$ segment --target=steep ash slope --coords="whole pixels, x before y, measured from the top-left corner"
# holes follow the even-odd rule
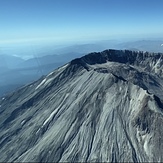
[[[83,57],[74,60],[39,80],[1,99],[0,106],[0,161],[31,162],[63,162],[67,161],[72,162],[85,162],[87,161],[106,162],[150,162],[163,161],[163,106],[162,102],[163,98],[163,76],[162,69],[163,55],[144,52],[121,51],[115,50],[107,50],[100,53],[92,53]]]

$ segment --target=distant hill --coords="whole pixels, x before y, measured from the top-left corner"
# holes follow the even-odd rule
[[[28,59],[29,60],[24,60],[17,57],[11,56],[3,56],[2,59],[2,64],[0,68],[0,76],[1,74],[0,83],[0,96],[1,96],[12,91],[13,91],[19,87],[35,80],[36,80],[42,76],[65,64],[67,62],[77,57],[83,56],[81,55],[83,54],[75,53],[64,53],[66,54],[58,55],[50,55]]]
[[[23,63],[24,61],[22,58],[10,55],[0,55],[0,68],[10,68],[8,69],[13,68],[14,68],[19,64]]]
[[[163,43],[163,41],[159,40],[158,41],[146,40],[139,40],[141,41],[128,42],[117,44],[116,47],[120,49],[124,49],[135,50],[133,49],[142,51],[157,52],[162,52],[163,54],[163,46],[160,45]]]

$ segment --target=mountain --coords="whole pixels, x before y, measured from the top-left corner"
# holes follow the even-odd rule
[[[11,90],[13,90],[18,87],[24,84],[22,81],[23,81],[24,77],[23,75],[20,75],[19,71],[13,71],[17,66],[18,65],[24,62],[24,60],[19,57],[7,55],[0,55],[0,96],[10,91]]]
[[[26,45],[10,46],[5,48],[1,47],[3,53],[8,55],[0,55],[0,59],[1,63],[0,68],[0,73],[1,77],[0,82],[0,97],[8,93],[17,89],[21,86],[38,79],[43,75],[45,75],[62,65],[75,58],[80,57],[87,53],[94,51],[101,51],[107,48],[122,49],[127,49],[137,51],[163,52],[163,48],[161,45],[163,42],[160,40],[140,40],[136,41],[124,42],[116,40],[100,40],[102,41],[97,41],[90,43],[80,43],[73,45],[63,45],[57,46],[53,43],[36,45],[30,45],[32,46]],[[31,58],[25,60],[21,59],[21,57],[27,58]],[[16,55],[14,56],[9,56],[12,54]],[[17,56],[21,56],[19,57],[15,57]],[[15,74],[15,76],[11,78]],[[12,78],[12,83],[11,81]]]
[[[57,64],[61,65],[60,66],[77,57],[79,57],[83,55],[84,54],[76,53],[64,53],[66,54],[54,55],[46,55],[44,56],[31,58],[18,65],[17,68],[31,68],[38,67],[36,68],[43,66],[53,64],[53,65]],[[53,66],[53,70],[55,68],[57,68],[57,66]]]
[[[58,67],[77,57],[82,56],[82,54],[78,53],[74,53],[68,54],[70,53],[64,53],[66,54],[56,55],[48,55],[40,57],[32,58],[27,60],[23,60],[17,57],[4,55],[3,58],[1,54],[0,58],[2,62],[0,69],[0,73],[1,77],[0,82],[0,96],[1,96],[17,89],[21,86],[38,79],[42,76],[49,73]]]
[[[96,51],[100,51],[106,48],[107,46],[108,48],[108,45],[111,45],[112,41],[107,41],[107,45],[105,44],[103,43],[105,42],[102,42],[98,43],[100,42],[90,43],[84,43],[78,44],[67,46],[63,48],[64,47],[56,49],[55,48],[55,52],[58,54],[62,54],[69,53],[69,54],[78,53],[80,52],[82,54],[91,53],[89,52]]]
[[[163,47],[161,45],[163,42],[162,40],[140,40],[136,41],[133,41],[121,43],[117,44],[115,47],[119,49],[137,50],[142,51],[146,51],[158,53],[159,52],[163,53]]]
[[[14,68],[19,64],[21,64],[24,60],[19,57],[7,55],[0,55],[0,59],[1,63],[0,65],[0,69],[3,68]]]
[[[97,53],[91,53],[80,58],[77,58],[36,81],[6,96],[1,98],[0,103],[0,162],[96,162],[163,162],[163,94],[163,54],[159,53],[153,53],[124,50],[107,50]]]

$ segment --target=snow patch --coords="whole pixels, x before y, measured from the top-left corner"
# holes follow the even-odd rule
[[[151,154],[150,147],[150,143],[151,135],[147,134],[143,135],[142,137],[144,141],[144,148],[145,152],[149,155]]]
[[[21,123],[22,126],[25,122],[25,121],[24,119]]]
[[[47,77],[51,76],[54,72],[52,72],[48,74]]]
[[[56,113],[57,113],[58,109],[55,109],[45,121],[44,120],[43,126],[45,126],[53,117]]]
[[[34,89],[36,90],[46,82],[46,78]]]
[[[58,71],[59,71],[67,67],[69,65],[67,64],[63,66],[59,68],[58,67]]]
[[[69,93],[67,93],[64,98],[62,103],[56,108],[44,122],[42,126],[42,127],[46,125],[49,121],[51,121],[54,116],[58,111],[60,107],[61,107],[64,102],[64,101],[69,95]]]
[[[50,83],[54,78],[48,78],[50,79],[45,78],[35,89],[36,90],[39,88],[44,85],[44,86]]]
[[[44,84],[45,85],[49,84],[54,78],[51,78],[47,80]]]
[[[36,132],[37,135],[40,130],[40,127]]]

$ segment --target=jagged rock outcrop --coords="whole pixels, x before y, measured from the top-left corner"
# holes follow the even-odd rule
[[[8,161],[13,162],[108,162],[163,162],[163,93],[163,75],[162,70],[163,54],[157,54],[145,52],[111,50],[107,50],[100,53],[92,53],[80,58],[74,60],[37,81],[26,86],[0,100],[0,156],[0,161],[4,162]]]

